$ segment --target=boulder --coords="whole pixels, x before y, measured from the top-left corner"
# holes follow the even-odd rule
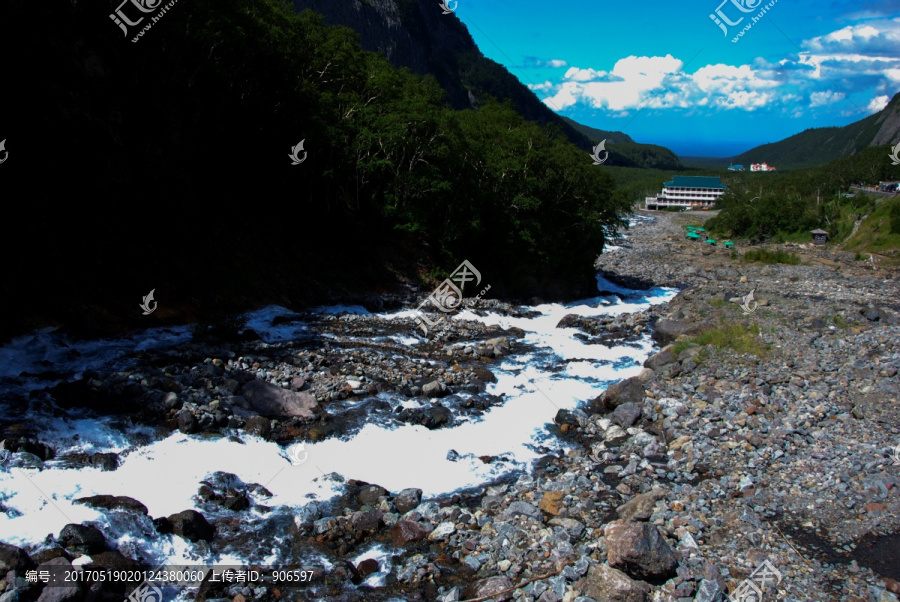
[[[171,524],[173,533],[181,536],[190,541],[195,542],[202,539],[208,541],[212,539],[215,532],[215,528],[209,524],[203,515],[193,510],[186,510],[176,514],[170,515],[167,519]]]
[[[664,538],[655,524],[645,523],[636,523],[616,521],[607,525],[604,530],[607,540],[608,562],[611,567],[621,570],[633,578],[650,581],[663,581],[675,576],[678,563],[674,552]]]
[[[646,360],[643,365],[644,367],[656,370],[665,365],[676,362],[677,359],[670,349],[663,349]]]
[[[387,496],[388,494],[387,490],[377,485],[366,485],[358,492],[356,497],[360,504],[374,507],[378,504],[382,496]]]
[[[645,602],[650,599],[651,587],[646,583],[635,581],[622,572],[604,563],[590,568],[586,577],[576,582],[575,589],[580,590],[582,595],[597,601],[612,602]]]
[[[106,541],[101,531],[95,527],[89,525],[75,524],[67,524],[61,531],[58,539],[63,547],[70,552],[89,555],[107,550]]]
[[[612,422],[626,429],[635,424],[641,416],[642,412],[642,407],[637,403],[627,402],[618,406],[613,412],[610,417]]]
[[[422,386],[422,393],[428,397],[442,397],[449,394],[449,389],[445,384],[439,381],[432,381]]]
[[[695,333],[700,330],[700,326],[693,322],[678,320],[672,320],[665,319],[657,321],[653,329],[652,338],[661,345],[667,345],[675,341],[682,334],[687,335]]]
[[[611,386],[593,401],[593,406],[598,409],[612,410],[625,403],[633,403],[638,404],[642,402],[645,391],[644,383],[637,377],[630,377]]]
[[[277,386],[260,379],[255,379],[243,385],[242,394],[256,412],[263,416],[270,417],[290,417],[313,418],[318,407],[315,396],[307,392],[294,392]]]
[[[10,570],[21,571],[27,570],[33,567],[34,563],[25,551],[15,546],[4,543],[0,543],[0,574],[4,574]]]
[[[74,499],[76,502],[85,504],[92,507],[113,510],[118,510],[131,511],[147,515],[148,511],[147,507],[139,501],[127,496],[96,495]]]
[[[400,547],[423,539],[427,536],[429,532],[428,528],[423,525],[413,521],[405,520],[400,520],[392,526],[391,533],[392,541],[395,546]]]
[[[403,514],[417,507],[421,503],[422,489],[409,488],[403,490],[396,496],[392,500],[395,507],[398,513]]]

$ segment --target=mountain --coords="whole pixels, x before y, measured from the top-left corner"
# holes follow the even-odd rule
[[[543,125],[554,124],[580,149],[590,151],[590,140],[580,131],[550,109],[527,87],[501,65],[483,56],[463,23],[453,14],[444,14],[436,0],[370,0],[347,2],[331,0],[294,0],[294,8],[299,12],[308,9],[323,15],[327,24],[345,26],[358,32],[363,49],[381,53],[395,66],[409,68],[415,75],[431,74],[446,92],[448,103],[456,109],[476,108],[489,97],[502,101],[510,101],[515,110],[527,119]]]
[[[625,133],[617,131],[607,131],[594,128],[581,124],[567,117],[562,116],[562,120],[589,138],[592,142],[596,143],[605,139],[609,143],[634,143],[633,139]]]
[[[746,165],[765,162],[780,169],[796,169],[824,164],[836,159],[851,156],[870,146],[893,145],[900,141],[900,93],[898,93],[882,111],[858,121],[841,127],[812,128],[778,142],[761,145],[734,158],[732,162]]]

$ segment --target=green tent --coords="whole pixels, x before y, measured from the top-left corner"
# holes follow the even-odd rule
[[[733,242],[729,240],[730,241],[725,241],[723,244],[723,246],[728,247],[734,247],[735,245]]]
[[[696,227],[695,230],[697,232],[706,232],[706,230],[704,228],[700,227]]]
[[[695,231],[699,227],[695,226],[689,225],[684,227],[690,231]]]
[[[694,240],[700,240],[701,236],[692,231],[693,232],[689,232],[686,236],[686,238]]]
[[[709,238],[704,241],[708,244],[715,245],[716,245],[717,241],[714,239]]]

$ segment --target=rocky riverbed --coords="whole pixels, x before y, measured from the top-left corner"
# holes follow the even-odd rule
[[[524,378],[545,348],[524,326],[542,310],[483,299],[420,340],[411,315],[277,313],[234,342],[184,341],[133,353],[114,371],[86,368],[73,379],[49,361],[4,379],[3,469],[23,488],[50,488],[40,477],[64,466],[110,489],[69,500],[32,492],[45,512],[64,511],[74,519],[38,542],[11,537],[0,548],[0,600],[122,599],[137,584],[99,583],[55,588],[26,580],[25,571],[72,566],[137,567],[154,565],[147,542],[168,541],[165,558],[218,558],[221,564],[310,567],[316,578],[300,588],[270,582],[211,583],[164,593],[201,600],[477,600],[566,601],[717,600],[740,595],[748,577],[768,561],[763,599],[892,601],[899,592],[900,460],[900,329],[898,272],[872,268],[831,249],[792,247],[802,264],[765,266],[741,261],[728,250],[683,240],[683,223],[696,217],[661,213],[638,223],[615,249],[597,258],[600,287],[627,298],[633,288],[676,287],[681,291],[671,300],[634,311],[561,313],[553,322],[579,346],[571,356],[553,358],[554,379],[539,386]],[[432,433],[434,438],[508,408],[517,388],[528,387],[553,410],[528,464],[506,451],[472,457],[460,440],[444,461],[483,472],[485,482],[436,496],[426,483],[390,484],[355,480],[349,469],[329,471],[328,443],[368,434],[373,424]],[[194,479],[190,507],[168,507],[145,489],[120,490],[102,475],[128,474],[150,443],[178,450],[200,439],[239,462],[263,462],[263,452],[307,445],[301,468],[319,467],[318,486],[333,495],[296,490],[315,501],[285,513],[275,477],[253,480],[222,470]],[[621,369],[621,360],[605,359],[607,349],[629,349],[647,361],[599,395],[586,395],[598,381],[587,365]],[[421,449],[402,449],[394,456],[369,447],[384,475],[409,474]],[[53,426],[72,417],[95,424],[87,434]],[[0,512],[17,519],[15,491],[0,496]],[[754,290],[750,313],[735,302]],[[80,521],[76,506],[96,513]],[[515,386],[496,390],[497,377]]]

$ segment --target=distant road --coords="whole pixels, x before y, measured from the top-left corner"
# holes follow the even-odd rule
[[[851,189],[868,193],[876,194],[887,197],[896,195],[898,192],[885,192],[877,190],[875,187],[868,187],[850,186]]]

